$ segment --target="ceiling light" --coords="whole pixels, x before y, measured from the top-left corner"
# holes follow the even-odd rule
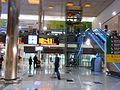
[[[92,7],[91,6],[91,4],[89,3],[87,3],[83,6],[86,8]]]
[[[71,2],[69,2],[65,5],[68,7],[72,7],[74,4]]]
[[[114,16],[117,14],[115,10],[112,14]]]
[[[50,5],[49,7],[48,5],[48,9],[53,9],[54,7]]]
[[[45,27],[44,25],[43,30],[46,31],[47,29],[46,25]]]
[[[39,4],[39,1],[41,0],[28,0],[28,3],[31,4]]]
[[[5,3],[6,2],[9,0],[1,0],[1,2]]]
[[[38,20],[38,15],[23,15],[22,13],[19,17],[19,20]],[[45,15],[44,20],[54,20],[61,21],[65,21],[65,17],[61,18],[61,15],[60,17],[56,16],[46,16]],[[7,19],[7,17],[8,19],[7,14],[1,14],[1,19]],[[25,17],[26,17],[26,18],[25,19]]]
[[[20,29],[23,27],[19,26],[17,27]]]

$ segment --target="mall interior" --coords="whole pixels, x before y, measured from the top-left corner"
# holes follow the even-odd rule
[[[0,0],[0,90],[120,90],[120,15],[120,0]],[[54,64],[56,59],[56,54],[59,58],[59,70],[61,79],[59,80],[54,70],[55,68]],[[37,61],[34,67],[34,56],[37,56]],[[32,60],[30,66],[30,56]]]

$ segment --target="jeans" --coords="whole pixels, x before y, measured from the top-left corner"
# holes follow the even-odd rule
[[[58,80],[62,79],[60,77],[60,73],[58,69],[60,67],[55,67],[55,71],[57,75]]]

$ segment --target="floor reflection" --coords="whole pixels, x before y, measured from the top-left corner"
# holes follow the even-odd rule
[[[26,74],[23,77],[23,81],[18,84],[11,84],[1,89],[0,87],[0,90],[119,90],[120,88],[120,81],[119,79],[107,76],[103,73],[93,72],[90,70],[85,68],[79,67],[74,67],[68,68],[70,67],[60,68],[60,70],[61,78],[65,78],[60,80],[59,80],[56,78],[51,78],[52,73],[53,75],[54,68],[49,67],[35,68],[32,67],[28,69]],[[73,80],[73,82],[69,82],[66,80]],[[70,73],[66,73],[67,70]]]

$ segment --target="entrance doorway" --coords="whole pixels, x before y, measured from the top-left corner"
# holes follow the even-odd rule
[[[44,65],[48,67],[52,67],[53,69],[54,65],[55,59],[56,54],[52,53],[45,53],[44,56]],[[65,64],[65,55],[63,54],[58,54],[58,56],[60,59],[60,68],[62,68]]]

